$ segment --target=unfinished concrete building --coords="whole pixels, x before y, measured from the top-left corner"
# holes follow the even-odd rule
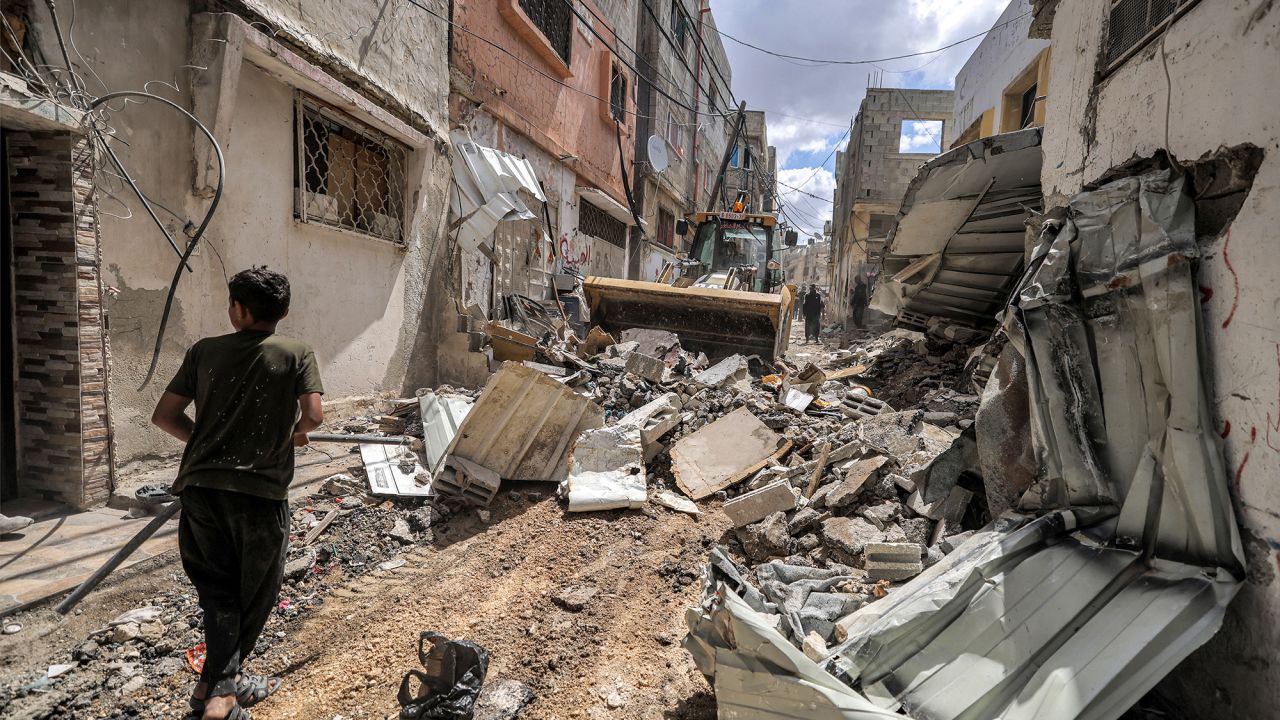
[[[952,120],[953,92],[948,90],[920,90],[893,88],[869,88],[860,106],[845,150],[837,154],[835,204],[833,212],[831,291],[836,301],[831,303],[833,320],[844,321],[849,311],[847,299],[851,296],[855,274],[871,272],[880,259],[886,236],[900,207],[906,188],[921,164],[947,147],[954,132]]]
[[[745,197],[747,208],[751,212],[772,213],[774,206],[774,182],[776,178],[776,150],[768,144],[766,115],[764,111],[747,110],[743,133],[732,150],[724,179],[724,192],[730,206],[740,197]],[[731,122],[728,132],[733,133]]]

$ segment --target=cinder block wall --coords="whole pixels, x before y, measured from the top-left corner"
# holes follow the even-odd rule
[[[105,502],[111,490],[110,455],[106,395],[106,349],[103,343],[96,214],[92,202],[92,170],[86,143],[68,133],[16,132],[7,134],[10,170],[7,182],[10,195],[13,256],[16,363],[17,444],[20,494],[46,496],[81,508]]]

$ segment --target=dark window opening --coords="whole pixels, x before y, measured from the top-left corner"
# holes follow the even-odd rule
[[[584,200],[580,202],[578,230],[582,233],[608,242],[616,246],[625,248],[626,243],[627,227],[624,223],[612,217],[604,211]]]
[[[618,64],[613,64],[611,68],[610,95],[610,113],[612,117],[620,122],[625,122],[626,78]]]
[[[672,32],[676,48],[683,56],[686,52],[687,40],[691,26],[690,20],[682,8],[679,0],[672,0],[671,23]]]
[[[1158,35],[1166,25],[1174,21],[1199,0],[1111,0],[1111,4],[1103,65],[1105,73],[1109,72]]]
[[[658,239],[659,243],[667,247],[674,247],[674,226],[675,222],[673,213],[664,208],[660,207],[658,211]]]
[[[887,235],[894,219],[893,215],[881,213],[871,213],[870,220],[868,228],[869,236],[878,238]]]
[[[572,7],[566,0],[519,0],[520,7],[546,38],[556,52],[567,65],[570,61]]]
[[[1020,128],[1026,128],[1034,121],[1037,92],[1037,84],[1033,84],[1022,94],[1021,101],[1020,115],[1021,119]]]

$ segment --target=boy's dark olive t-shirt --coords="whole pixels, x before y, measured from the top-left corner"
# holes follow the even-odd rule
[[[314,353],[303,343],[265,331],[245,329],[231,334],[202,339],[191,347],[166,391],[195,399],[194,431],[186,447],[177,479],[172,489],[176,493],[189,485],[234,491],[277,500],[286,500],[294,469],[293,430],[300,415],[298,396],[310,393],[324,393]]]

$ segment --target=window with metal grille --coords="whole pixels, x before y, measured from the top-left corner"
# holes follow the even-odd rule
[[[1103,68],[1103,74],[1109,73],[1157,36],[1167,25],[1176,20],[1199,0],[1111,0]]]
[[[570,60],[572,11],[570,4],[564,0],[519,0],[520,7],[534,24],[542,32],[558,55],[568,64]]]
[[[658,210],[658,242],[663,245],[669,247],[673,247],[674,241],[674,226],[675,222],[673,213],[665,208],[660,207]]]
[[[683,156],[684,134],[684,129],[673,113],[669,112],[667,120],[667,141],[678,155]]]
[[[402,242],[404,170],[407,151],[402,145],[335,110],[299,94],[296,100],[295,136],[295,216],[303,222],[316,222],[354,231],[397,243]]]
[[[586,200],[580,201],[578,229],[582,233],[600,239],[620,247],[625,247],[626,243],[627,227],[624,223],[612,217]]]
[[[610,115],[621,123],[626,121],[625,111],[626,95],[627,88],[626,77],[621,67],[614,62],[611,66],[610,95]]]

